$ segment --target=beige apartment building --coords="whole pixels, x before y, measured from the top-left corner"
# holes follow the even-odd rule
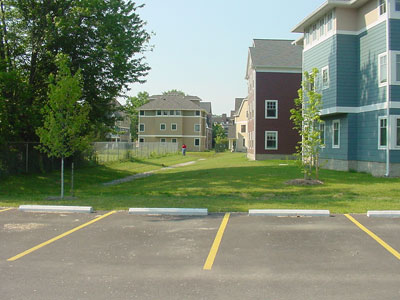
[[[195,96],[186,96],[175,94],[157,95],[151,96],[148,103],[138,108],[139,114],[139,118],[138,135],[139,143],[149,142],[170,143],[177,143],[179,150],[184,143],[187,147],[187,151],[203,151],[208,149],[209,141],[209,132],[212,130],[207,122],[207,110],[199,104],[202,103],[200,98]]]
[[[229,147],[232,151],[241,152],[247,152],[248,144],[248,103],[247,99],[239,98],[235,98],[235,110],[232,116],[234,119],[233,123],[230,127],[228,136],[229,142]]]

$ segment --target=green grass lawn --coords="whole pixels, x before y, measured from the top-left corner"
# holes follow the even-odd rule
[[[185,157],[176,155],[133,162],[122,162],[76,170],[75,183],[77,200],[45,200],[49,196],[58,196],[60,181],[58,172],[45,175],[14,176],[0,182],[0,206],[16,206],[23,204],[91,205],[98,210],[125,209],[132,207],[189,207],[208,208],[210,212],[245,211],[252,208],[330,209],[332,213],[364,213],[368,210],[400,210],[400,178],[375,178],[367,174],[322,170],[320,176],[325,185],[317,186],[289,186],[284,183],[288,180],[302,177],[300,170],[293,161],[248,161],[242,153],[220,153],[207,152],[205,153],[190,153]],[[198,161],[194,164],[179,168],[161,171],[152,176],[113,186],[103,186],[101,183],[143,172],[193,160]],[[66,191],[69,189],[69,171],[66,171]],[[280,166],[286,162],[289,166]]]

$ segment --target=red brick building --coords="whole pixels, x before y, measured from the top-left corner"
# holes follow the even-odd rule
[[[290,111],[294,106],[294,99],[297,98],[297,91],[301,87],[302,73],[302,47],[293,45],[291,40],[280,40],[254,39],[253,46],[249,48],[246,77],[245,78],[248,82],[248,147],[247,152],[248,158],[256,160],[286,158],[296,152],[295,148],[300,138],[298,134],[293,128],[293,124],[290,119]]]

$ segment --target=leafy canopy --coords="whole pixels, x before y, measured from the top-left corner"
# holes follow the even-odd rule
[[[42,110],[44,117],[44,123],[43,127],[38,128],[36,132],[40,138],[41,145],[39,149],[46,153],[51,157],[63,158],[68,157],[76,152],[85,150],[89,145],[90,140],[88,135],[85,134],[85,128],[88,124],[88,116],[90,109],[89,105],[80,100],[82,96],[82,80],[80,70],[78,70],[73,76],[68,65],[68,57],[63,54],[58,54],[56,62],[58,69],[57,75],[50,74],[49,78],[49,89],[48,91],[49,101]]]

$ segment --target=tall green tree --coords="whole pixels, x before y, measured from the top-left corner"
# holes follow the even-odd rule
[[[68,65],[68,57],[63,54],[58,54],[56,63],[59,70],[56,75],[51,74],[49,77],[49,87],[48,91],[49,101],[43,109],[44,125],[36,130],[42,144],[39,149],[47,154],[51,157],[61,158],[61,198],[64,198],[64,159],[79,151],[83,151],[89,147],[90,143],[90,137],[85,133],[85,129],[88,124],[88,117],[90,109],[89,105],[84,101],[82,101],[82,77],[79,69],[73,76]]]
[[[175,95],[186,96],[186,95],[183,91],[175,89],[171,89],[171,90],[166,91],[161,94],[166,95]]]
[[[0,92],[0,97],[8,101],[1,110],[7,112],[8,120],[26,120],[20,124],[21,130],[15,133],[13,140],[37,140],[35,129],[42,126],[41,109],[48,101],[47,87],[49,74],[56,71],[56,58],[58,53],[66,53],[71,59],[71,69],[74,73],[80,68],[82,79],[82,98],[91,107],[89,119],[93,129],[103,133],[113,126],[114,120],[112,116],[113,100],[121,95],[132,83],[141,82],[150,69],[144,60],[144,53],[148,48],[149,35],[145,29],[145,23],[140,17],[138,12],[142,6],[130,0],[72,0],[54,1],[32,0],[0,0],[0,73],[5,73],[4,77],[18,76],[20,84],[24,86],[24,97],[13,97],[13,86],[7,85]],[[19,115],[13,119],[12,115]]]
[[[298,90],[298,98],[295,99],[295,108],[291,109],[291,114],[290,119],[294,122],[295,128],[299,133],[301,137],[297,147],[297,153],[296,153],[304,174],[304,179],[311,179],[313,171],[315,169],[316,179],[319,177],[319,163],[320,151],[322,144],[320,126],[321,123],[320,112],[322,108],[322,95],[316,91],[317,87],[318,69],[314,68],[311,73],[307,72],[304,72],[304,79],[302,82],[302,88]]]
[[[137,141],[138,135],[138,121],[139,119],[138,112],[137,108],[145,104],[149,101],[149,94],[146,92],[140,92],[136,95],[138,96],[129,97],[126,102],[126,104],[124,107],[125,111],[129,116],[131,120],[131,127],[130,125],[132,139]]]

